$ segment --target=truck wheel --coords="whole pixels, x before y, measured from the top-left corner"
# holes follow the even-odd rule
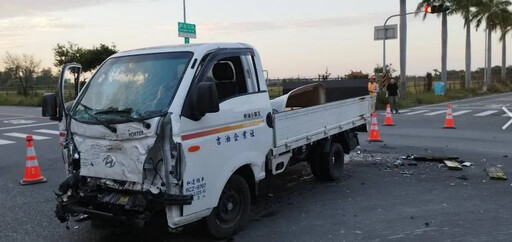
[[[251,199],[249,187],[246,182],[241,176],[234,174],[228,181],[223,190],[217,206],[213,209],[211,214],[206,219],[207,229],[213,237],[221,239],[228,238],[232,236],[242,229],[245,224],[249,221],[250,208],[251,204]]]
[[[344,154],[342,146],[338,143],[332,143],[330,149],[328,153],[321,155],[318,163],[318,171],[321,178],[320,180],[336,180],[340,179],[343,171],[344,161]]]

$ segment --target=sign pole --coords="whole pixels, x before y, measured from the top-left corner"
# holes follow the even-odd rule
[[[386,45],[387,33],[386,29],[387,23],[391,18],[400,16],[404,16],[412,14],[417,14],[422,12],[423,11],[418,11],[416,12],[410,12],[403,14],[397,14],[389,16],[386,20],[384,24],[384,29],[383,48],[383,72],[385,75],[386,71]]]
[[[186,23],[186,5],[185,0],[183,0],[183,9],[184,23]],[[186,37],[184,39],[184,44],[189,44],[189,39],[190,38]]]

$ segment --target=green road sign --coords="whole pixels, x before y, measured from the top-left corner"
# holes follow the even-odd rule
[[[185,37],[184,39],[184,43],[187,44],[191,43],[190,42],[188,37]]]
[[[178,22],[178,36],[180,37],[191,38],[195,39],[196,37],[196,28],[195,24],[186,23],[180,22]]]

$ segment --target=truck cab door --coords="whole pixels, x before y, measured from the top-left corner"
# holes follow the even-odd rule
[[[53,93],[47,93],[43,95],[42,114],[43,117],[48,117],[52,120],[61,121],[63,116],[67,115],[72,106],[73,102],[79,94],[81,88],[80,85],[81,70],[82,68],[80,64],[74,63],[67,63],[62,69],[58,85],[58,96]]]
[[[219,102],[218,112],[205,114],[199,118],[188,115],[185,107],[180,126],[184,160],[183,181],[183,194],[192,194],[194,198],[192,205],[185,205],[183,210],[184,216],[206,209],[216,207],[222,190],[228,179],[239,167],[248,164],[253,168],[255,177],[258,180],[264,177],[264,165],[266,154],[272,145],[272,130],[266,123],[266,115],[271,112],[268,93],[261,90],[259,79],[264,77],[258,76],[255,69],[254,54],[252,50],[241,49],[212,54],[208,58],[202,61],[197,78],[192,85],[191,90],[201,82],[214,82]],[[194,92],[189,92],[189,98]]]

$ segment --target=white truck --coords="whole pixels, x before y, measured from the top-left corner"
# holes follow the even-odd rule
[[[148,48],[122,52],[109,57],[99,68],[68,107],[64,105],[65,77],[61,76],[58,94],[45,94],[43,101],[43,115],[59,121],[63,139],[63,158],[67,168],[68,177],[59,187],[56,215],[61,222],[67,221],[69,216],[88,215],[95,221],[114,219],[143,224],[159,213],[166,215],[168,227],[175,228],[203,219],[212,235],[219,238],[229,237],[241,229],[248,221],[251,204],[258,195],[258,184],[265,178],[282,172],[288,167],[302,161],[308,162],[315,177],[321,180],[338,180],[343,170],[344,156],[358,145],[357,130],[366,130],[370,117],[370,96],[325,103],[325,89],[321,83],[299,88],[277,99],[270,100],[259,55],[251,45],[239,43],[210,43]],[[69,64],[63,67],[62,73],[70,71],[76,75],[80,74],[80,64]]]

